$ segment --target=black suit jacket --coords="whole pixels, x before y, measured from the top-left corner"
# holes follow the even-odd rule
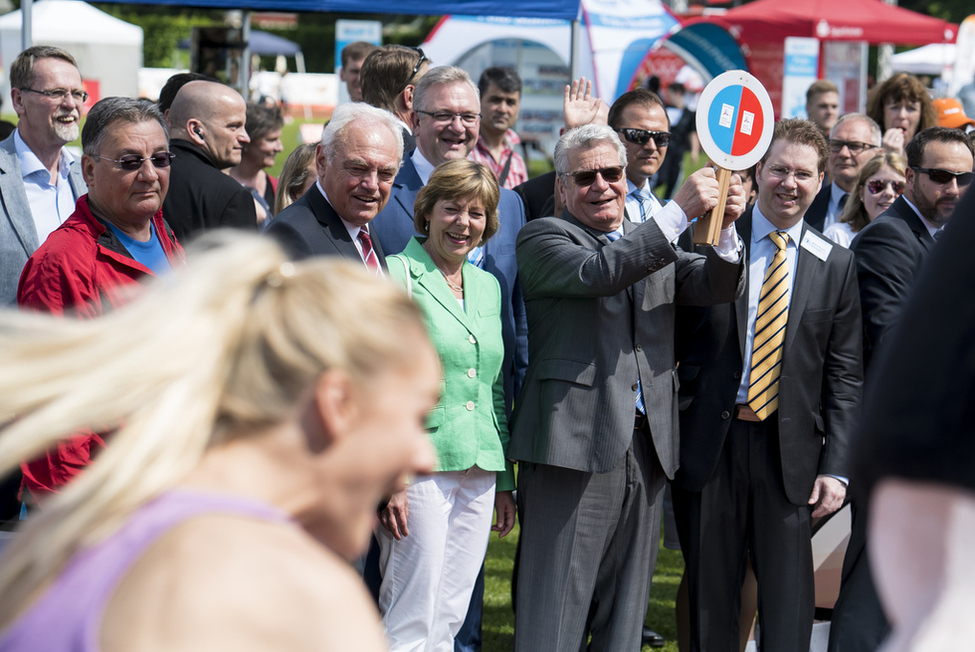
[[[825,221],[830,201],[832,184],[828,177],[824,177],[822,188],[816,196],[804,215],[803,219],[807,225],[821,232],[824,228]]]
[[[793,504],[805,506],[817,474],[848,476],[849,445],[862,389],[861,328],[859,299],[853,254],[835,244],[824,262],[800,246],[788,315],[779,390],[779,407],[775,415],[779,429],[781,465],[786,496]],[[748,288],[735,302],[706,308],[679,307],[677,333],[679,368],[680,466],[676,478],[679,487],[687,491],[700,491],[713,475],[731,423],[743,367],[748,305]],[[752,207],[735,223],[748,251],[750,245]],[[803,238],[809,231],[818,237],[822,235],[804,225]]]
[[[876,351],[890,332],[890,328],[901,316],[905,303],[914,284],[914,279],[935,243],[923,222],[902,195],[889,208],[861,231],[850,246],[856,256],[857,268],[863,316],[864,363],[868,366]]]
[[[975,366],[975,338],[971,337],[975,320],[975,260],[970,251],[975,232],[975,192],[969,189],[954,211],[948,226],[922,267],[890,343],[873,363],[877,371],[866,392],[862,425],[857,442],[854,481],[859,482],[865,499],[868,489],[879,479],[890,476],[975,490],[975,439],[972,435],[972,425],[975,421]]]
[[[414,136],[407,128],[401,128],[402,132],[402,137],[404,149],[403,153],[404,159],[416,148],[416,141]]]
[[[271,220],[265,232],[280,242],[294,259],[298,260],[313,256],[340,256],[354,262],[362,264],[362,259],[345,225],[332,207],[315,184],[304,195]],[[383,269],[387,269],[384,253],[378,237],[372,236],[373,247]]]
[[[554,192],[556,173],[553,171],[528,180],[513,189],[521,198],[525,206],[526,216],[526,221],[553,216]]]
[[[178,241],[185,243],[194,236],[208,229],[228,226],[253,231],[258,227],[254,200],[249,191],[234,179],[223,173],[215,166],[205,152],[190,142],[180,139],[173,139],[170,144],[171,151],[177,156],[172,160],[169,189],[164,201],[163,212]]]

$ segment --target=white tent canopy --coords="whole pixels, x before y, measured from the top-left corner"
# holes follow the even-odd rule
[[[905,72],[916,74],[941,75],[945,70],[953,67],[956,61],[956,44],[930,44],[893,55],[891,59],[891,69],[896,72]]]
[[[37,45],[51,45],[63,48],[74,56],[93,99],[117,95],[138,96],[138,72],[142,65],[143,55],[143,29],[113,17],[80,0],[42,0],[32,4],[32,42]],[[21,50],[22,11],[18,10],[0,17],[0,66],[4,72],[0,92],[9,108],[9,67]]]

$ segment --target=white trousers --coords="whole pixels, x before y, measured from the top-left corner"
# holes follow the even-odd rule
[[[397,541],[382,527],[377,528],[382,576],[379,604],[392,652],[452,652],[454,638],[465,620],[474,585],[486,552],[493,514],[496,474],[474,467],[465,471],[437,473],[419,477],[407,490],[409,536]]]

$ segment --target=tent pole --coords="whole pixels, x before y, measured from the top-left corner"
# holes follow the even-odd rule
[[[21,49],[25,50],[32,46],[32,0],[23,0],[21,5],[22,15],[22,20]]]
[[[581,21],[577,18],[571,22],[570,41],[570,82],[578,78],[580,74],[579,69],[579,62],[577,56],[576,49],[579,42],[579,31],[581,28]]]
[[[238,68],[238,84],[240,88],[240,92],[246,103],[249,99],[250,65],[250,48],[249,44],[251,36],[251,10],[244,9],[242,19],[242,38],[244,43]]]
[[[893,54],[893,45],[887,43],[879,45],[877,51],[877,60],[876,79],[877,83],[884,81],[892,75],[891,62],[891,58]],[[898,6],[898,0],[883,0],[885,4],[893,6]]]

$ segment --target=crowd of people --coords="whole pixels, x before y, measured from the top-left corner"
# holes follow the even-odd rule
[[[530,179],[515,131],[523,83],[513,69],[488,67],[476,82],[459,67],[434,65],[419,48],[354,43],[342,51],[343,79],[353,101],[336,108],[317,142],[291,151],[277,180],[268,173],[281,151],[282,115],[203,75],[181,74],[170,79],[157,102],[111,96],[95,103],[80,128],[86,93],[72,54],[51,46],[28,47],[9,67],[17,129],[0,144],[0,304],[0,351],[0,473],[19,471],[20,498],[5,508],[26,522],[0,560],[0,650],[191,649],[480,650],[485,554],[492,530],[502,537],[521,524],[512,590],[515,650],[634,650],[663,641],[644,624],[662,523],[686,562],[678,618],[682,651],[739,651],[756,612],[742,584],[755,577],[760,650],[807,652],[815,613],[811,538],[815,523],[853,501],[853,529],[830,633],[830,652],[875,651],[895,626],[890,649],[910,649],[911,637],[927,635],[908,615],[925,609],[943,620],[948,612],[897,599],[896,567],[867,514],[871,486],[886,492],[876,511],[888,515],[900,495],[929,506],[939,497],[914,484],[934,480],[892,453],[879,471],[868,463],[880,436],[860,414],[864,394],[874,415],[885,399],[874,386],[921,271],[973,178],[972,122],[953,99],[933,101],[917,78],[899,73],[872,90],[866,112],[840,115],[837,88],[823,79],[809,87],[806,119],[780,119],[761,162],[731,177],[717,245],[694,244],[695,222],[723,201],[714,168],[682,172],[683,152],[698,150],[682,85],[629,91],[607,106],[582,78],[565,87],[563,132],[554,150],[555,172]],[[65,147],[81,135],[81,158]],[[964,473],[951,486],[971,487]]]

